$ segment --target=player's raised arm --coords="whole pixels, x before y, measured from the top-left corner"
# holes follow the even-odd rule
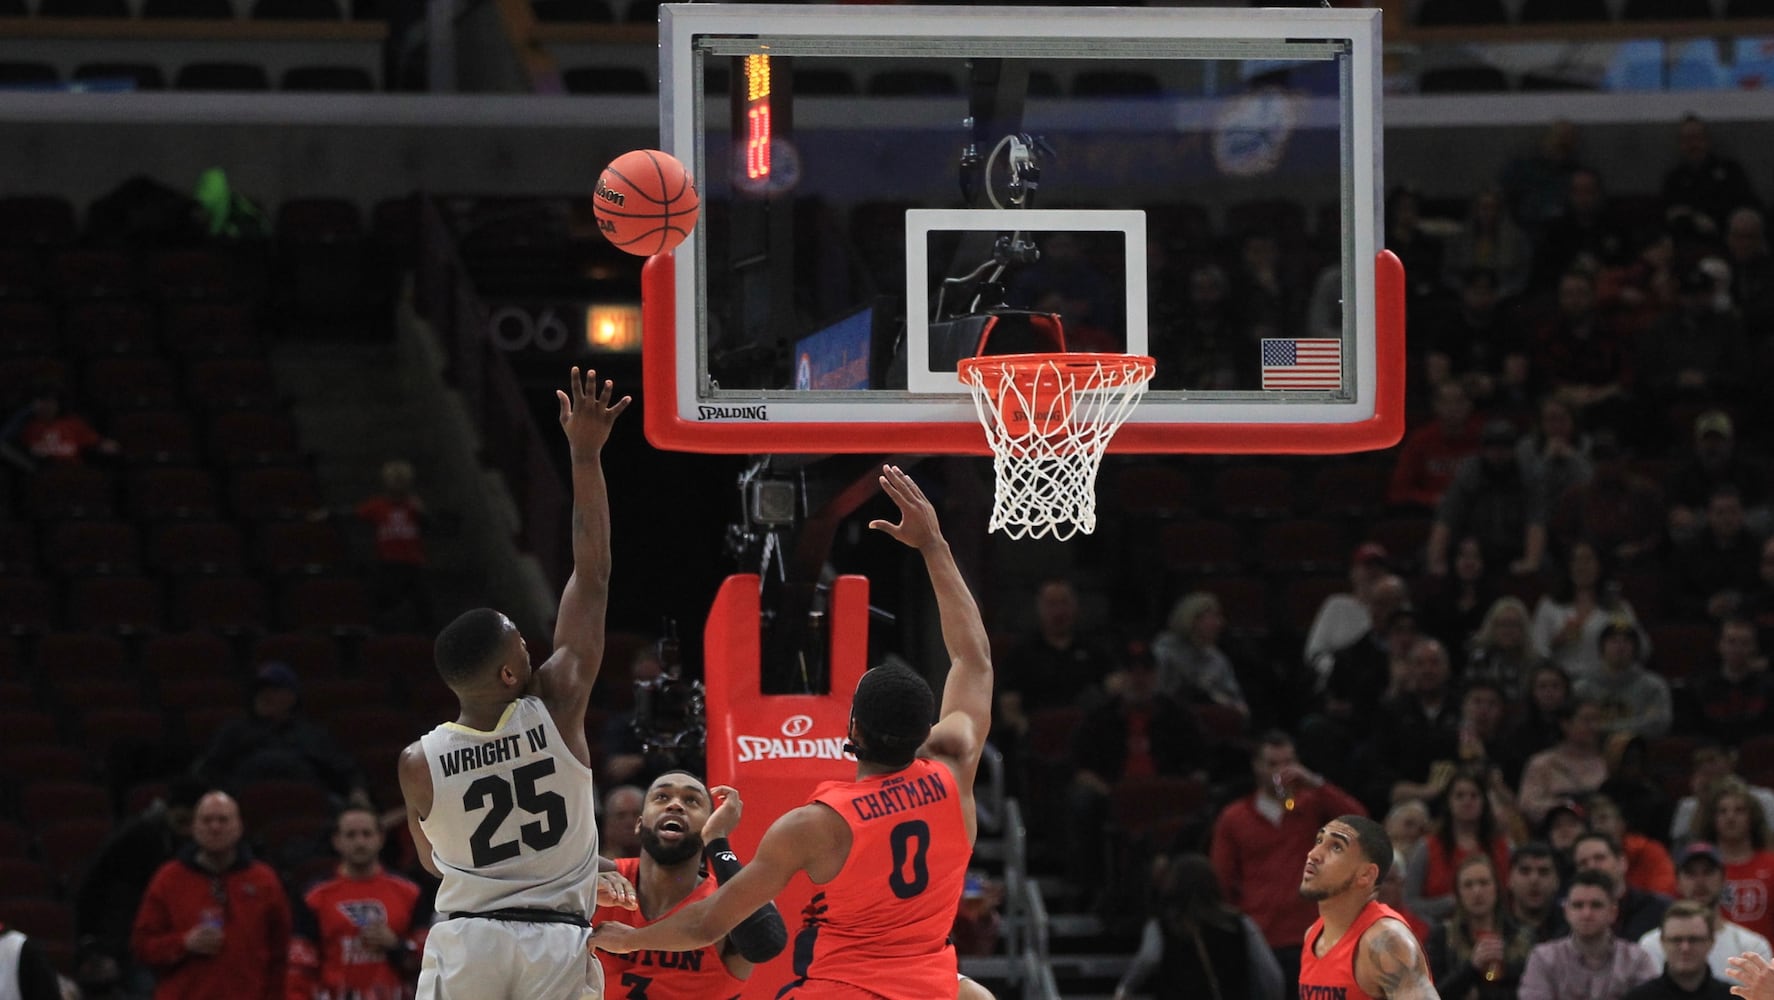
[[[993,679],[988,635],[975,600],[944,538],[933,506],[915,482],[899,466],[883,466],[881,486],[898,507],[902,516],[898,524],[876,519],[870,526],[917,550],[923,558],[935,592],[945,646],[951,658],[940,707],[939,720],[925,744],[932,752],[953,757],[963,771],[964,785],[970,788],[990,725]]]
[[[537,691],[554,711],[575,706],[582,713],[602,660],[611,563],[611,526],[606,482],[600,456],[615,421],[632,400],[626,395],[612,405],[613,385],[608,379],[598,385],[595,371],[571,370],[568,391],[557,390],[559,418],[570,447],[572,488],[571,539],[574,567],[561,598],[554,637],[554,653],[538,674],[540,685]]]

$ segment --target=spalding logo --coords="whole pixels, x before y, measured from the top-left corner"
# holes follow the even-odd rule
[[[807,738],[816,723],[808,715],[795,715],[787,718],[781,726],[782,738],[742,735],[735,737],[739,752],[737,763],[767,760],[794,759],[853,760],[843,749],[845,741],[843,737]]]

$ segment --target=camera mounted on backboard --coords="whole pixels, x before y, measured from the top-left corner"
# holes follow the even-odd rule
[[[702,681],[686,678],[683,673],[676,622],[667,618],[663,636],[656,645],[661,671],[655,678],[635,679],[633,728],[646,753],[664,755],[681,764],[700,761],[706,750],[707,732],[705,693]]]

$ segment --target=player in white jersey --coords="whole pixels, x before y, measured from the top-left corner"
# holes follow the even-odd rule
[[[534,671],[523,638],[506,615],[484,608],[464,613],[437,635],[435,656],[439,673],[458,698],[461,714],[405,748],[398,772],[413,838],[424,866],[442,880],[435,905],[440,918],[426,942],[418,987],[418,1000],[598,1000],[602,995],[601,967],[586,950],[590,916],[598,902],[633,907],[632,889],[619,879],[600,879],[592,775],[584,725],[588,699],[602,659],[610,566],[610,517],[600,452],[629,397],[611,403],[613,384],[573,368],[569,392],[558,392],[561,422],[571,450],[573,571],[559,605],[552,656]]]

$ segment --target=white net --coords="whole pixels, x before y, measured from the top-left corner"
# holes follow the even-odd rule
[[[1154,359],[1145,356],[1106,354],[991,355],[962,359],[958,367],[961,380],[968,385],[994,455],[995,500],[988,530],[1003,530],[1010,538],[1069,538],[1078,533],[1093,533],[1096,523],[1095,480],[1108,443],[1142,397],[1154,370]]]

